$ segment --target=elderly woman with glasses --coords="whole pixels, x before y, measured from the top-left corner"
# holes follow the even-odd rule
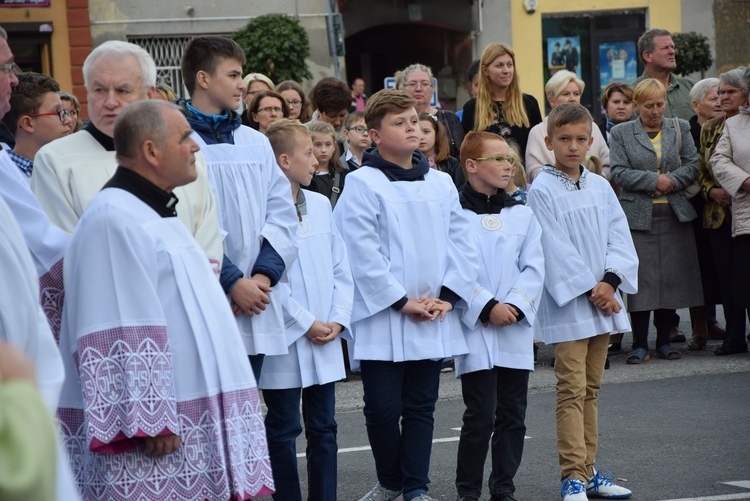
[[[288,118],[289,114],[289,108],[287,102],[281,95],[274,91],[261,91],[255,95],[247,111],[249,126],[264,134],[270,125],[272,123],[281,118]]]
[[[415,99],[417,112],[435,116],[444,128],[447,134],[450,145],[450,155],[456,158],[460,157],[460,149],[465,133],[460,120],[454,112],[436,108],[431,105],[433,94],[433,75],[430,67],[418,63],[411,65],[396,73],[396,88],[405,91]]]
[[[723,115],[703,123],[700,136],[701,152],[699,167],[699,178],[702,194],[706,201],[702,216],[702,223],[707,233],[726,321],[726,341],[713,352],[717,355],[728,355],[745,352],[747,348],[745,337],[745,310],[749,305],[746,283],[739,286],[739,281],[748,279],[747,266],[743,270],[742,261],[747,262],[748,250],[746,234],[750,232],[746,223],[742,229],[747,213],[744,201],[747,197],[748,187],[742,188],[742,179],[748,179],[746,159],[747,148],[748,98],[750,70],[741,67],[721,74],[719,78],[718,97]]]
[[[550,78],[545,86],[545,91],[548,102],[553,109],[560,104],[567,103],[579,104],[586,84],[577,77],[575,73],[566,70],[562,70],[557,72]],[[527,177],[531,183],[537,173],[545,165],[555,165],[554,153],[545,146],[545,139],[547,135],[547,117],[543,121],[532,128],[529,134],[525,158]],[[605,178],[609,178],[609,148],[598,127],[592,127],[592,133],[593,141],[589,149],[589,155],[598,157],[602,165],[602,174]]]
[[[642,363],[649,359],[648,344],[649,317],[653,310],[657,333],[656,346],[658,358],[670,360],[681,358],[681,354],[670,346],[670,335],[675,309],[703,305],[702,285],[697,279],[699,271],[693,228],[690,222],[697,217],[697,213],[683,191],[697,179],[698,158],[687,121],[680,119],[664,119],[666,100],[666,90],[659,80],[645,79],[636,86],[633,97],[639,115],[638,119],[616,125],[611,131],[611,174],[621,189],[619,199],[626,216],[639,259],[638,282],[638,293],[627,297],[633,332],[634,352],[625,360],[632,365]]]

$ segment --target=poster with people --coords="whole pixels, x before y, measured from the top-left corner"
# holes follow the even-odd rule
[[[599,44],[600,89],[602,90],[610,83],[614,81],[625,82],[631,82],[638,77],[637,67],[636,46],[636,41],[626,41],[624,42],[608,42]]]
[[[547,38],[547,49],[548,59],[547,63],[548,69],[548,77],[551,77],[556,72],[562,69],[565,69],[575,73],[579,79],[581,76],[580,53],[580,37],[576,36],[560,37]]]

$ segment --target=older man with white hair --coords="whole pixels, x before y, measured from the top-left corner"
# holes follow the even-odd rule
[[[37,152],[31,183],[32,189],[52,221],[65,232],[72,233],[87,204],[114,173],[117,165],[114,152],[114,123],[121,112],[133,103],[155,97],[156,71],[154,61],[146,51],[137,45],[120,41],[108,41],[95,48],[84,62],[83,73],[88,99],[88,109],[91,122],[81,131],[48,144]],[[207,179],[205,162],[200,154],[197,158],[197,180],[189,185],[176,189],[175,193],[181,202],[178,216],[201,246],[217,272],[222,260],[222,244],[214,198]]]

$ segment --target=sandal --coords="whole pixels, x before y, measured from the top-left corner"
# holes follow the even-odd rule
[[[669,344],[668,344],[657,347],[657,354],[660,359],[671,360],[676,360],[681,358],[680,352],[673,350]]]
[[[642,348],[636,348],[631,355],[626,358],[626,364],[641,364],[649,360],[650,356],[647,349]]]

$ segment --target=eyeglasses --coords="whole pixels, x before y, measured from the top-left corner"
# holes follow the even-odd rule
[[[62,109],[63,110],[34,114],[30,114],[26,116],[33,117],[48,116],[52,116],[56,115],[62,123],[68,118],[70,114],[68,110]]]
[[[272,113],[270,112],[278,113],[282,113],[283,109],[280,107],[265,107],[263,108],[259,108],[256,113],[267,112]]]
[[[736,93],[740,92],[740,90],[734,89],[729,89],[727,90],[719,90],[717,93],[719,96],[726,95],[730,96],[735,94]]]
[[[292,107],[297,107],[301,105],[303,101],[299,100],[290,100],[292,101],[287,101],[288,105]]]
[[[0,72],[2,72],[9,75],[9,74],[14,73],[20,73],[20,69],[17,64],[13,62],[8,62],[10,63],[6,63],[0,64]]]
[[[482,157],[478,157],[473,159],[473,160],[478,161],[490,160],[499,163],[507,162],[512,164],[514,162],[513,161],[512,157],[504,155],[493,155],[495,156]]]
[[[349,131],[353,130],[359,134],[364,134],[368,132],[368,130],[366,127],[362,126],[353,126],[355,127],[348,128]]]
[[[417,88],[417,87],[428,88],[432,87],[432,83],[427,81],[422,81],[424,82],[408,82],[405,86],[405,87],[413,90]]]

